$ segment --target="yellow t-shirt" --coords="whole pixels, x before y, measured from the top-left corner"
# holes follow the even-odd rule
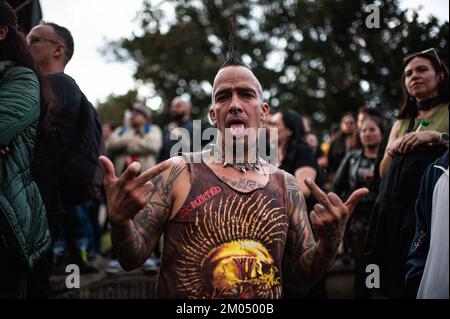
[[[428,119],[430,125],[421,127],[420,131],[425,131],[432,130],[440,132],[449,132],[449,111],[448,104],[444,104],[437,106],[438,110],[431,115]],[[398,137],[402,137],[406,132],[408,128],[411,118],[401,119],[401,124],[399,132]],[[416,131],[420,124],[423,119],[417,119],[417,117],[414,121],[414,125],[412,131]]]

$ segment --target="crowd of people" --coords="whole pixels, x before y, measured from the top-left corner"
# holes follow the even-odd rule
[[[325,141],[315,133],[313,119],[292,109],[271,111],[269,105],[263,101],[261,84],[252,71],[231,52],[214,79],[209,118],[218,135],[224,137],[230,132],[232,149],[221,139],[199,143],[203,148],[195,150],[191,102],[178,96],[170,104],[171,123],[162,126],[143,102],[137,101],[130,105],[121,124],[102,123],[94,108],[73,79],[63,71],[74,54],[74,42],[68,28],[49,22],[42,22],[25,35],[20,32],[13,9],[5,1],[0,1],[0,238],[0,298],[45,298],[51,295],[49,277],[63,272],[66,264],[78,264],[82,273],[102,271],[92,262],[100,254],[109,260],[106,272],[111,275],[141,267],[145,271],[158,272],[156,291],[160,298],[326,298],[325,277],[337,258],[354,267],[354,298],[448,298],[448,214],[449,76],[447,67],[433,48],[404,58],[401,82],[404,98],[396,121],[392,124],[375,108],[361,107],[356,115],[344,110],[340,123],[332,126]],[[268,148],[276,157],[258,156],[251,162],[249,155],[257,146],[258,134],[245,134],[266,127]],[[381,271],[379,289],[369,289],[366,285],[366,267],[370,264],[378,265]],[[173,154],[173,147],[181,142],[189,152]],[[240,141],[245,146],[242,158],[234,148]],[[112,247],[105,247],[102,237],[111,236]],[[228,150],[233,154],[231,163],[223,156]],[[203,155],[200,163],[193,160],[196,154]],[[178,140],[172,137],[174,131],[180,132]]]

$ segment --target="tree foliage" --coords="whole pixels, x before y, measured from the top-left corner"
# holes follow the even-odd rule
[[[119,60],[133,59],[137,65],[134,77],[153,86],[157,94],[162,97],[166,106],[174,96],[186,93],[190,95],[198,116],[204,115],[209,107],[212,80],[225,58],[229,36],[233,34],[238,52],[260,80],[265,91],[264,96],[273,109],[292,108],[303,114],[311,114],[319,131],[337,120],[346,111],[355,111],[364,104],[377,107],[391,118],[401,102],[400,80],[403,56],[435,46],[444,61],[448,61],[448,22],[442,23],[432,16],[427,22],[419,22],[417,14],[410,15],[399,7],[399,1],[385,0],[370,1],[362,0],[319,0],[315,1],[299,0],[264,0],[242,1],[218,0],[198,1],[176,0],[167,1],[173,9],[173,13],[161,9],[160,3],[146,0],[138,17],[143,31],[111,44],[110,49]],[[380,10],[380,28],[366,28],[366,18],[372,13],[367,7],[374,3]],[[232,31],[230,20],[234,27]]]
[[[124,114],[127,109],[131,109],[134,102],[136,102],[138,93],[136,90],[132,90],[122,95],[115,95],[113,94],[109,95],[105,102],[98,104],[97,110],[101,119],[103,123],[110,123],[114,125],[122,125],[124,118]]]

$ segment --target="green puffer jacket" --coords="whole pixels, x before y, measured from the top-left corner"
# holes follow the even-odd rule
[[[34,146],[40,112],[40,100],[39,83],[33,71],[27,68],[14,66],[13,62],[5,61],[0,61],[0,146],[9,146],[9,152],[5,155],[0,157],[0,236],[12,254],[21,260],[30,271],[36,262],[45,251],[49,249],[50,243],[50,235],[47,222],[45,208],[37,186],[33,180],[31,170],[32,151]]]

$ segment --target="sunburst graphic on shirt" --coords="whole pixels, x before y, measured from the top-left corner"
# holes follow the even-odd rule
[[[281,297],[280,273],[267,247],[278,241],[285,242],[286,238],[287,217],[282,207],[275,207],[275,201],[260,193],[254,193],[246,199],[237,195],[219,198],[210,202],[203,207],[202,212],[196,211],[195,219],[182,236],[182,247],[183,253],[179,258],[176,270],[180,280],[180,289],[186,292],[189,297],[194,298],[277,298]]]

